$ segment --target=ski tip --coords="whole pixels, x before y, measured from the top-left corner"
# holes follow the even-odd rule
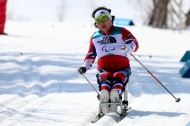
[[[91,123],[95,123],[103,117],[105,115],[99,116],[101,115],[97,115],[91,122]]]
[[[123,115],[119,117],[118,116],[117,123],[118,123],[122,120],[131,112],[132,108],[133,107],[128,107],[127,110],[127,112]]]

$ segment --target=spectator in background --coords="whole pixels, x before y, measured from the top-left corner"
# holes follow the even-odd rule
[[[0,35],[7,35],[4,31],[6,19],[6,6],[7,0],[0,0]]]

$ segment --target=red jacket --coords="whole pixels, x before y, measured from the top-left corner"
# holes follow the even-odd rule
[[[110,31],[110,32],[106,34],[99,30],[94,33],[90,40],[90,44],[88,52],[85,58],[83,66],[87,68],[88,69],[91,67],[97,56],[98,58],[98,69],[102,68],[103,69],[110,72],[114,72],[120,69],[131,66],[130,65],[130,62],[126,54],[121,48],[123,45],[132,44],[133,48],[133,52],[136,52],[139,46],[137,41],[136,39],[129,30],[125,29],[127,28],[113,26]]]

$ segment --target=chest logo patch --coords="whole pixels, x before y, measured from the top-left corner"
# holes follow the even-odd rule
[[[116,39],[113,37],[110,36],[106,37],[102,37],[102,40],[101,40],[97,42],[99,45],[108,44],[116,43]]]

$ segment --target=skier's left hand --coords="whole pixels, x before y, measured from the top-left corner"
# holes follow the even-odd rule
[[[133,52],[133,47],[129,44],[128,44],[124,51],[125,51],[126,54],[131,54],[129,53]]]

